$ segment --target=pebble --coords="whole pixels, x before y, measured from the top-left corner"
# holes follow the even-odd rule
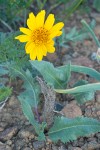
[[[100,105],[100,93],[96,95],[96,100]]]
[[[35,150],[39,150],[39,149],[44,147],[45,146],[45,142],[43,141],[35,141],[34,143],[33,141],[33,146]]]
[[[83,145],[82,150],[95,150],[99,148],[100,148],[100,144],[95,141],[91,141],[91,142],[84,144],[84,147]]]
[[[90,57],[92,61],[93,59],[93,61],[97,60],[96,54],[97,53],[93,52]]]
[[[12,150],[12,148],[10,146],[6,145],[6,150]]]
[[[82,150],[82,149],[78,147],[74,147],[73,150]]]
[[[16,127],[11,127],[4,130],[0,135],[0,140],[6,142],[4,141],[10,140],[15,134],[16,136],[16,134],[18,130],[19,129],[15,126]]]
[[[12,141],[10,140],[9,140],[5,143],[8,145],[12,145]]]
[[[25,150],[31,150],[31,148],[27,147],[25,148],[23,149]]]
[[[85,111],[85,116],[86,116],[90,117],[92,114],[92,110],[90,108],[86,108]]]
[[[100,148],[100,144],[95,141],[88,143],[88,150],[93,150],[99,148]]]
[[[0,127],[0,132],[4,130],[4,128],[2,127]]]
[[[0,150],[6,150],[6,148],[5,143],[4,145],[1,141],[0,144]]]
[[[29,137],[31,133],[29,131],[25,130],[21,130],[18,135],[19,135],[20,138],[29,138]]]
[[[78,52],[74,52],[72,55],[73,58],[75,58],[79,56],[79,53]]]

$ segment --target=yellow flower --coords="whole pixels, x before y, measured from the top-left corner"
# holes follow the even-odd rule
[[[27,20],[27,24],[28,28],[26,28],[20,27],[20,31],[24,33],[24,35],[20,35],[14,38],[17,39],[21,42],[27,42],[25,46],[26,53],[29,54],[30,54],[30,58],[31,60],[35,60],[37,58],[39,61],[42,60],[43,56],[46,56],[47,54],[47,52],[52,53],[54,53],[55,50],[53,38],[57,37],[55,36],[59,36],[63,33],[62,32],[61,30],[64,25],[64,23],[62,22],[60,22],[55,25],[54,26],[55,19],[53,14],[49,14],[45,22],[45,10],[41,10],[36,16],[32,13],[29,14],[29,18]]]

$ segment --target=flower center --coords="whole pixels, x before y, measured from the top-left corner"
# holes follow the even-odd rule
[[[44,29],[46,28],[41,27],[40,28],[33,31],[32,36],[32,41],[37,45],[39,45],[47,43],[47,42],[49,38],[49,34],[48,30]]]

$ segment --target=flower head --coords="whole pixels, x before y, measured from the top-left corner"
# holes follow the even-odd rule
[[[28,28],[20,27],[20,31],[24,33],[23,35],[20,35],[14,38],[17,39],[21,42],[27,42],[25,46],[26,53],[29,54],[30,54],[30,58],[31,60],[35,60],[37,58],[39,61],[42,60],[43,56],[46,56],[47,54],[47,52],[52,53],[54,53],[55,50],[53,38],[57,37],[55,36],[59,36],[63,33],[62,32],[61,30],[64,25],[64,23],[62,22],[60,22],[55,25],[54,26],[55,19],[53,14],[49,14],[45,22],[45,10],[41,10],[36,16],[32,13],[29,14],[29,18],[27,20],[27,24]]]

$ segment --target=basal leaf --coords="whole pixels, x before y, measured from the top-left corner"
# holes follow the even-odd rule
[[[31,107],[27,101],[20,100],[21,106],[24,114],[29,121],[33,126],[37,125],[37,122],[35,120],[34,115],[32,111]]]
[[[23,88],[24,86],[25,91],[21,93],[19,93],[21,94],[17,97],[22,100],[23,98],[24,102],[26,100],[31,106],[36,107],[37,107],[38,102],[39,98],[38,97],[40,90],[40,89],[37,82],[36,83],[35,78],[33,78],[29,70],[26,70],[26,72],[22,69],[15,66],[10,66],[11,71],[14,76],[16,76],[21,77],[24,82]]]
[[[79,86],[69,89],[61,90],[63,89],[56,89],[54,90],[58,93],[64,93],[71,94],[80,93],[89,92],[93,91],[100,90],[100,83],[92,83],[90,84]]]
[[[94,97],[94,91],[89,91],[91,92],[84,92],[72,94],[75,98],[79,104],[81,104],[88,101],[93,99]],[[88,84],[88,81],[84,80],[79,80],[79,81],[75,83],[73,87],[75,87]]]
[[[44,61],[38,62],[40,61],[30,61],[31,65],[38,70],[43,77],[47,83],[48,84],[55,88],[59,88],[57,89],[61,88],[61,89],[65,88],[68,81],[70,77],[70,64],[68,65],[64,68],[57,68],[57,67],[55,68],[52,63],[51,63]]]
[[[37,138],[40,140],[45,140],[44,130],[45,126],[42,122],[42,124],[40,124],[36,121],[33,113],[31,107],[28,102],[29,101],[24,101],[20,99],[22,109],[24,114],[29,121],[33,126],[35,130],[39,137]]]
[[[56,117],[54,123],[53,127],[49,130],[49,137],[52,141],[57,142],[59,140],[60,140],[65,143],[71,141],[75,140],[79,137],[81,136],[85,136],[89,135],[93,133],[100,132],[100,122],[98,120],[90,118],[82,117],[71,119],[70,119],[63,117]]]
[[[71,68],[71,72],[76,72],[86,74],[90,76],[91,77],[95,78],[95,79],[100,81],[100,73],[97,71],[95,69],[83,66],[71,65],[70,68]],[[66,65],[62,66],[57,68],[61,69],[63,69],[61,68],[66,69]]]

